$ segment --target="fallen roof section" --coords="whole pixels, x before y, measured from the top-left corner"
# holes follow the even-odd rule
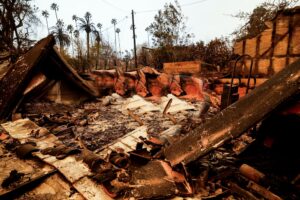
[[[78,91],[80,91],[86,96],[91,97],[99,95],[97,91],[77,74],[75,70],[65,61],[55,48],[55,38],[50,34],[49,36],[41,40],[30,50],[23,56],[21,56],[18,60],[7,72],[0,82],[0,119],[7,118],[12,112],[19,105],[26,99],[24,93],[27,87],[31,87],[32,81],[37,74],[41,73],[46,76],[47,80],[46,85],[49,87],[44,86],[40,88],[38,93],[44,92],[46,89],[50,89],[49,85],[53,86],[54,82],[62,81],[66,82]]]
[[[165,150],[165,155],[167,160],[170,161],[171,165],[176,165],[182,162],[186,164],[204,155],[210,151],[220,146],[230,139],[238,136],[260,121],[290,97],[299,91],[300,77],[300,61],[298,61],[291,65],[290,65],[257,88],[239,101],[233,104],[212,118],[203,125],[193,130],[189,135],[169,146]]]

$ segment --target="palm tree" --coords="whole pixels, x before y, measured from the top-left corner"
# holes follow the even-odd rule
[[[64,22],[62,20],[58,20],[56,24],[56,26],[52,27],[52,32],[51,32],[55,37],[58,40],[60,48],[60,52],[62,52],[65,45],[68,46],[70,45],[70,38],[68,34],[66,32],[64,28]]]
[[[50,7],[51,9],[55,11],[56,19],[58,23],[57,11],[59,10],[59,9],[58,5],[56,3],[52,3]]]
[[[73,21],[74,19],[76,28],[78,31],[78,26],[77,22],[79,18],[77,17],[79,16],[73,15],[72,18]]]
[[[119,27],[118,29],[117,27],[116,32],[118,35],[119,49],[119,53],[121,59],[121,49],[120,38],[119,34],[121,31]]]
[[[98,65],[100,52],[100,44],[101,40],[100,31],[96,30],[94,30],[93,33],[95,37],[96,43],[97,54],[96,63],[96,69],[98,69]]]
[[[74,32],[73,33],[75,38],[78,38],[79,36],[79,31],[78,30],[74,30]]]
[[[78,64],[78,68],[79,68],[81,64],[82,54],[82,53],[79,40],[79,35],[80,35],[78,30],[74,30],[73,34],[77,41],[76,45],[77,47],[77,54]],[[82,69],[80,70],[84,71],[83,65],[82,64]]]
[[[47,29],[48,31],[48,36],[49,34],[49,29],[48,22],[49,12],[47,10],[43,10],[42,12],[42,16],[44,16],[46,20]]]
[[[97,26],[99,30],[100,37],[101,39],[102,33],[102,24],[101,23],[97,23]]]
[[[111,22],[114,26],[114,30],[115,40],[115,51],[117,51],[117,46],[116,42],[117,44],[116,39],[116,28],[117,20],[113,18],[111,21]]]
[[[97,23],[97,28],[98,26],[100,32],[101,34],[102,24],[101,23]]]
[[[73,38],[73,33],[74,29],[72,25],[70,23],[67,27],[67,31],[68,31],[71,37],[72,54],[74,58],[74,53]]]
[[[92,23],[91,18],[92,17],[91,13],[87,12],[86,13],[84,17],[85,18],[79,18],[79,28],[80,30],[84,30],[86,32],[87,52],[87,60],[89,60],[89,52],[90,48],[89,44],[90,38],[90,33],[95,30],[94,23]]]
[[[127,50],[125,50],[125,54],[124,58],[126,66],[125,71],[127,72],[129,64],[130,59],[131,55],[130,57],[130,52]]]
[[[76,21],[75,22],[76,30],[74,32],[74,36],[76,39],[76,43],[78,54],[78,61],[79,59],[79,36],[80,34],[78,30],[78,25],[77,20],[78,22],[79,18],[77,15],[73,15],[72,18],[72,20]]]
[[[77,23],[79,19],[79,17],[78,16],[74,14],[72,17],[72,20],[76,21],[75,22],[76,30],[73,32],[74,36],[76,39],[77,54],[78,68],[80,67],[82,58],[82,52],[81,50],[79,38],[80,34],[78,28],[78,23]],[[84,71],[84,68],[82,64],[82,71]]]
[[[72,37],[74,29],[72,25],[70,23],[67,27],[68,32],[70,33],[72,39]]]
[[[149,41],[150,34],[150,28],[148,27],[144,30],[147,32],[148,40],[148,47],[150,47],[150,39]]]

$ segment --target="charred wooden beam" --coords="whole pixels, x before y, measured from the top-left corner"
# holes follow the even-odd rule
[[[261,172],[250,166],[246,164],[243,164],[239,169],[239,171],[242,175],[251,180],[257,183],[260,183],[265,177],[265,175]]]
[[[166,105],[163,112],[163,115],[167,114],[168,109],[170,108],[172,103],[173,99],[171,98]]]
[[[177,119],[176,121],[175,116],[174,118],[171,114],[167,113],[165,114],[164,115],[164,116],[170,119],[173,123],[175,126],[177,123]]]
[[[242,197],[246,198],[245,199],[253,200],[257,200],[259,199],[250,192],[242,188],[236,184],[234,183],[229,183],[228,185],[232,192],[233,192],[241,196]]]
[[[251,181],[250,181],[247,187],[254,191],[265,198],[265,199],[270,200],[282,200],[282,198],[273,193],[265,188]]]
[[[130,109],[127,109],[128,113],[129,116],[133,118],[136,122],[138,122],[140,126],[144,125],[143,121],[141,120],[139,116],[135,115]]]
[[[228,107],[201,126],[193,130],[190,134],[178,141],[165,148],[165,158],[173,165],[181,163],[188,163],[198,158],[219,147],[227,141],[240,135],[260,121],[290,97],[299,91],[300,80],[300,61],[297,61],[284,69],[280,72],[258,87],[249,94],[237,102]]]

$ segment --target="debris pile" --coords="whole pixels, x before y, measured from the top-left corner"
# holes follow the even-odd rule
[[[238,81],[249,84],[247,89],[239,87],[230,87],[226,83],[233,83],[237,80],[217,77],[197,77],[188,73],[170,74],[146,67],[129,72],[124,72],[119,68],[112,70],[97,70],[80,76],[61,56],[54,46],[54,37],[50,35],[39,42],[13,65],[9,65],[5,62],[0,63],[0,164],[0,199],[105,199],[248,199],[300,199],[300,160],[299,156],[300,106],[299,84],[300,80],[300,60],[287,66],[269,79],[264,78],[249,80],[244,77]],[[221,104],[220,97],[224,99],[236,95],[240,99],[231,100]],[[195,62],[190,70],[201,71],[199,62]],[[181,71],[181,68],[165,67],[170,71]],[[270,27],[275,32],[283,27]],[[252,90],[247,95],[250,85]],[[290,21],[290,13],[286,13]],[[289,59],[285,64],[291,64]],[[247,44],[242,47],[247,49]]]
[[[188,102],[170,94],[161,98],[161,102],[153,102],[136,95],[126,99],[116,93],[82,105],[64,105],[40,101],[27,103],[22,108],[22,119],[1,124],[1,162],[5,169],[1,175],[1,197],[8,199],[13,197],[21,199],[51,198],[58,197],[73,199],[174,199],[211,199],[215,198],[230,199],[297,199],[299,195],[299,148],[293,142],[300,138],[292,132],[285,141],[276,132],[265,135],[261,132],[272,131],[272,118],[263,119],[271,113],[287,123],[291,123],[291,130],[299,130],[299,115],[299,101],[298,86],[300,74],[298,61],[279,73],[246,96],[222,111],[212,106],[204,106],[204,102]],[[57,184],[63,185],[63,192],[58,190]],[[274,168],[274,164],[280,164],[281,170]],[[290,141],[293,146],[289,149],[286,141]],[[286,160],[287,152],[291,156]],[[17,167],[19,161],[23,167]],[[294,119],[285,118],[292,115]],[[13,162],[8,165],[7,160]]]

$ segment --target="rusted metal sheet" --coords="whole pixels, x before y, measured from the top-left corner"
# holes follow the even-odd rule
[[[290,97],[299,91],[300,67],[300,61],[299,61],[289,66],[274,76],[240,100],[227,108],[209,120],[202,126],[195,129],[188,135],[165,149],[165,155],[167,160],[173,165],[181,163],[188,163],[204,155],[210,151],[220,146],[230,139],[238,136],[261,120]]]
[[[68,156],[63,159],[59,159],[55,156],[47,154],[45,150],[51,148],[55,146],[64,145],[58,139],[58,138],[42,128],[38,126],[33,122],[28,119],[23,119],[12,122],[9,122],[1,125],[13,138],[17,139],[22,143],[23,143],[29,140],[36,143],[37,148],[45,151],[37,152],[33,154],[46,163],[56,168],[73,186],[83,196],[87,199],[105,199],[109,200],[111,199],[105,192],[103,188],[95,183],[89,176],[91,175],[91,171],[87,165],[83,161],[72,155]],[[41,131],[44,133],[41,135],[37,135]]]
[[[15,192],[23,187],[40,178],[46,176],[55,172],[54,168],[48,165],[41,165],[41,163],[31,159],[24,160],[17,157],[16,154],[7,151],[1,143],[0,148],[0,157],[1,155],[0,164],[1,169],[0,174],[0,199],[5,199],[11,196]]]
[[[36,187],[33,190],[29,191],[22,195],[17,199],[37,199],[35,198],[44,199],[61,199],[80,200],[84,200],[85,198],[73,189],[71,185],[61,176],[59,174],[55,174],[49,177]]]

